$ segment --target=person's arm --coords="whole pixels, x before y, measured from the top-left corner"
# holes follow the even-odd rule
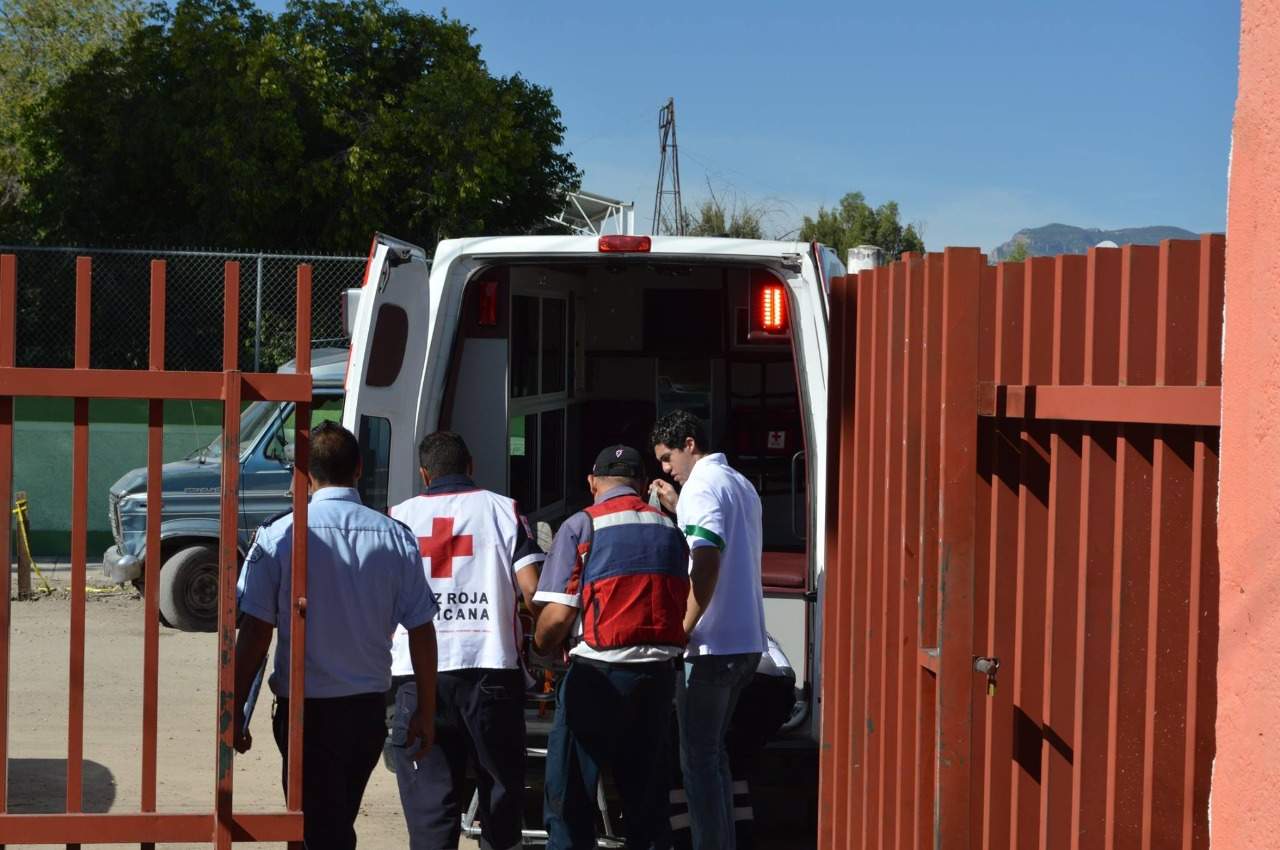
[[[703,486],[690,485],[681,493],[677,522],[684,534],[690,549],[690,592],[684,623],[687,635],[692,632],[711,603],[718,580],[721,563],[721,554],[725,548],[725,526],[721,504],[715,493]]]
[[[581,604],[580,581],[583,567],[580,547],[589,547],[591,526],[589,517],[584,513],[578,513],[566,520],[557,531],[542,571],[534,601],[540,608],[534,630],[533,651],[544,657],[555,651],[565,642],[575,622]]]
[[[539,571],[536,563],[517,570],[516,575],[516,581],[527,609],[535,619],[539,616],[540,604],[535,601],[535,596],[539,583]]]
[[[554,602],[546,604],[538,618],[533,641],[534,651],[546,657],[559,648],[565,641],[579,613],[577,608]]]
[[[408,729],[409,737],[420,741],[418,749],[410,755],[416,762],[426,756],[434,744],[437,667],[437,648],[435,631],[433,622],[428,622],[408,631],[408,640],[417,693],[417,711],[410,721]]]
[[[234,745],[237,752],[244,753],[252,747],[252,738],[245,726],[244,709],[251,686],[267,654],[271,643],[274,626],[249,614],[243,614],[235,649],[234,723],[235,737]]]
[[[539,547],[531,532],[527,519],[521,514],[513,500],[512,507],[516,517],[516,528],[512,553],[512,569],[526,608],[536,620],[540,606],[534,599],[539,585],[540,572],[547,556]]]
[[[685,634],[691,634],[710,603],[716,587],[720,565],[720,550],[714,546],[700,546],[691,550],[690,589],[684,624]]]

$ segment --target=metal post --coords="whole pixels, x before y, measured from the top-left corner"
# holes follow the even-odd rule
[[[254,372],[260,372],[260,351],[262,315],[263,267],[263,255],[259,252],[256,263],[256,289],[254,343]]]

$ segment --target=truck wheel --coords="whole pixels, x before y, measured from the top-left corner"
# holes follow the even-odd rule
[[[145,576],[138,578],[132,580],[132,585],[141,597],[145,597]],[[158,613],[158,619],[161,624],[166,627],[172,627],[172,624],[167,620],[162,611]]]
[[[218,618],[218,553],[212,545],[195,545],[180,550],[167,560],[160,571],[159,600],[160,615],[163,622],[181,631],[196,632],[211,632],[216,630]]]

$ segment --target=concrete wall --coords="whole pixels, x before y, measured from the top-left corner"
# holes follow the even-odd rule
[[[1226,259],[1226,309],[1219,529],[1221,587],[1217,755],[1214,769],[1211,811],[1212,847],[1236,850],[1275,848],[1280,834],[1280,724],[1276,723],[1280,708],[1280,0],[1243,0],[1239,83],[1230,174]]]

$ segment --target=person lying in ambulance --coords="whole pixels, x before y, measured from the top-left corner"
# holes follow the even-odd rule
[[[391,752],[412,850],[458,847],[467,761],[473,760],[478,784],[482,847],[498,850],[520,847],[526,755],[523,704],[525,677],[519,653],[522,641],[517,613],[517,592],[531,609],[544,553],[538,548],[514,500],[477,487],[471,478],[472,457],[461,435],[442,431],[427,435],[419,446],[419,462],[425,493],[390,508],[391,517],[407,525],[417,539],[422,566],[440,609],[435,617],[438,652],[435,748],[415,766],[410,757],[414,743],[407,739],[407,724],[416,711],[417,695],[412,678],[406,631],[398,628],[393,643],[393,697],[395,709],[391,724]]]

